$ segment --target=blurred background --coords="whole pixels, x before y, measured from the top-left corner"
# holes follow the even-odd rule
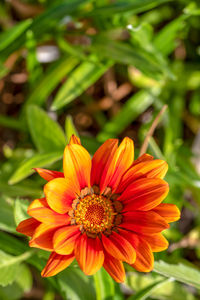
[[[200,216],[200,26],[200,2],[184,0],[169,1],[165,0],[54,0],[1,0],[0,5],[0,207],[0,300],[35,299],[49,300],[60,299],[98,299],[130,299],[191,300],[200,299]],[[116,284],[103,269],[93,277],[87,277],[75,266],[70,267],[59,275],[49,279],[41,279],[40,272],[48,257],[48,253],[41,250],[31,253],[27,240],[15,231],[16,225],[25,218],[28,202],[37,197],[41,197],[44,180],[33,174],[32,167],[42,167],[61,171],[63,150],[72,133],[76,133],[81,137],[82,143],[92,155],[103,141],[109,138],[121,138],[128,136],[134,140],[137,158],[142,144],[154,119],[165,104],[168,106],[150,140],[147,152],[158,158],[165,159],[169,165],[169,171],[166,179],[169,183],[171,190],[165,202],[176,204],[182,211],[182,216],[179,222],[172,224],[165,234],[170,243],[169,250],[155,254],[155,270],[149,274],[139,273],[127,266],[127,279],[123,285]]]

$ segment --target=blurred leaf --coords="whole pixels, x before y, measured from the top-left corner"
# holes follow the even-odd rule
[[[15,232],[16,228],[13,215],[13,202],[9,199],[2,195],[0,198],[0,208],[1,206],[0,213],[0,229],[3,230],[10,232]]]
[[[119,134],[133,121],[150,106],[153,102],[153,95],[146,91],[141,91],[133,95],[130,99],[126,101],[122,108],[117,115],[113,117],[114,118],[110,121],[106,123],[102,130],[97,137],[98,140],[102,142],[109,138],[115,137]]]
[[[14,207],[14,216],[16,225],[17,225],[22,221],[30,217],[27,213],[27,209],[30,203],[28,200],[20,199],[19,198],[15,200]]]
[[[93,284],[92,277],[86,276],[79,268],[73,267],[69,267],[66,269],[61,273],[57,276],[58,284],[58,286],[64,299],[69,300],[67,299],[80,300],[94,300],[96,299]]]
[[[32,22],[32,20],[30,19],[23,21],[14,26],[9,30],[6,31],[0,35],[0,51],[4,50],[4,49],[12,43],[13,43],[25,32]]]
[[[52,152],[41,154],[35,154],[35,155],[24,162],[22,162],[18,169],[17,169],[11,177],[9,181],[9,184],[14,184],[18,182],[32,174],[34,172],[33,168],[40,167],[44,167],[48,166],[61,159],[63,155],[63,151],[55,151],[57,152]]]
[[[10,70],[6,67],[0,62],[0,79],[8,74]]]
[[[171,1],[169,0],[147,0],[139,1],[141,0],[136,0],[134,1],[116,1],[116,2],[109,5],[104,6],[100,7],[97,7],[87,14],[89,16],[93,16],[95,17],[99,15],[103,17],[113,16],[111,15],[113,14],[126,12],[130,12],[134,14],[140,13],[153,8],[159,5]]]
[[[46,152],[64,149],[64,148],[66,144],[66,139],[63,131],[59,124],[55,121],[51,119],[45,111],[38,107],[34,105],[29,105],[27,108],[27,119],[31,135],[34,143],[38,150],[42,152]]]
[[[67,56],[64,56],[57,61],[53,64],[50,65],[50,66],[44,74],[40,82],[36,85],[34,89],[31,93],[25,104],[25,105],[30,104],[36,104],[40,106],[46,101],[48,97],[60,82],[64,76],[68,75],[78,63],[80,61],[76,58]]]
[[[143,300],[147,299],[147,297],[151,296],[155,291],[157,289],[161,287],[167,282],[170,280],[168,279],[163,279],[165,280],[161,280],[154,283],[141,290],[135,294],[129,297],[128,300]]]
[[[0,285],[5,286],[12,283],[15,279],[18,274],[19,264],[23,261],[30,257],[32,254],[32,252],[31,251],[23,253],[22,255],[18,256],[12,256],[0,250]]]
[[[22,183],[12,186],[9,185],[7,181],[1,179],[0,182],[0,188],[1,192],[7,196],[12,197],[21,197],[28,196],[36,198],[37,197],[41,194],[41,190],[36,183],[32,181],[33,182],[27,181],[27,180]]]
[[[111,65],[111,63],[106,63],[100,67],[99,63],[95,63],[91,62],[87,61],[89,62],[84,62],[79,65],[70,75],[70,76],[62,86],[58,92],[54,101],[51,108],[53,110],[55,110],[59,109],[65,105],[70,103],[73,100],[80,95],[88,88],[98,80],[106,71]]]
[[[155,262],[154,267],[154,271],[166,277],[174,278],[176,280],[195,287],[198,289],[200,289],[200,284],[199,286],[200,280],[200,271],[193,267],[184,265],[182,264],[174,265],[176,264],[169,264],[163,261],[158,261],[160,262]]]
[[[14,118],[8,116],[0,115],[0,125],[4,126],[5,127],[13,129],[22,131],[26,131],[26,128],[24,128],[23,124],[18,120]],[[1,65],[0,67],[1,69]]]
[[[73,123],[72,117],[71,116],[67,116],[65,120],[65,131],[67,138],[67,140],[68,144],[71,137],[73,134],[79,137],[79,135]]]
[[[154,44],[157,49],[158,50],[164,55],[166,56],[170,54],[175,48],[177,44],[177,41],[176,41],[179,31],[183,29],[185,25],[184,19],[185,21],[186,17],[187,16],[182,15],[181,16],[177,18],[168,24],[162,29],[160,31],[156,36],[154,40]]]
[[[33,281],[32,275],[30,269],[24,264],[20,264],[18,272],[19,275],[20,273],[20,276],[17,276],[16,279],[16,283],[22,288],[23,292],[28,292],[30,291],[32,287]]]
[[[103,299],[110,300],[115,298],[113,297],[117,297],[118,292],[115,291],[115,285],[113,280],[107,272],[102,268],[94,275],[95,288],[96,292],[96,300],[100,300]]]

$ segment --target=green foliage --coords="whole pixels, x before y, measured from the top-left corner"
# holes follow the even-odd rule
[[[164,0],[75,0],[71,1],[61,0],[20,0],[0,4],[0,96],[1,100],[0,131],[0,299],[5,300],[25,299],[33,284],[32,272],[34,272],[34,282],[41,282],[43,296],[43,300],[52,300],[59,294],[62,299],[85,300],[134,299],[183,300],[197,300],[200,296],[199,243],[200,211],[200,154],[199,150],[200,110],[199,92],[200,88],[199,36],[200,26],[199,20],[200,6],[198,1],[178,0],[174,1]],[[84,147],[93,155],[102,142],[109,138],[122,138],[127,135],[134,139],[136,159],[140,148],[156,116],[166,103],[167,109],[149,142],[147,152],[168,162],[169,168],[166,178],[171,190],[165,202],[176,204],[182,211],[182,217],[179,223],[175,223],[165,233],[170,245],[168,252],[155,253],[155,263],[153,272],[147,275],[135,271],[126,265],[127,278],[123,287],[116,283],[103,268],[93,276],[85,276],[75,263],[55,277],[45,279],[41,279],[40,274],[47,260],[49,253],[38,249],[31,251],[28,245],[28,239],[16,232],[16,225],[28,217],[27,208],[31,200],[43,196],[43,180],[36,174],[32,176],[34,168],[41,167],[62,171],[62,163],[63,151],[72,134],[79,136]]]

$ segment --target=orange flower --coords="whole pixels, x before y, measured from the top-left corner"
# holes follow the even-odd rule
[[[44,187],[45,198],[33,200],[28,209],[29,219],[23,221],[17,226],[17,231],[31,237],[29,245],[52,252],[46,265],[42,272],[42,276],[46,277],[55,275],[70,265],[75,258],[85,274],[92,275],[102,267],[118,282],[123,282],[125,277],[123,261],[129,264],[138,271],[147,272],[152,271],[154,258],[152,252],[158,252],[168,248],[168,243],[161,233],[165,229],[169,227],[169,223],[179,219],[180,213],[175,205],[161,203],[169,192],[168,184],[162,179],[166,174],[168,167],[166,162],[158,159],[154,160],[152,156],[145,154],[134,161],[134,148],[132,140],[125,138],[118,148],[118,139],[109,139],[97,150],[92,159],[77,137],[72,136],[69,145],[65,147],[63,165],[64,173],[37,168],[36,172],[48,182]]]

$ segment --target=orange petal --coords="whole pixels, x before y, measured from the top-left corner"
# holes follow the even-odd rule
[[[151,247],[152,251],[155,252],[159,252],[167,249],[169,245],[168,241],[165,238],[161,233],[156,233],[158,234],[150,235],[142,236],[142,239],[145,239]]]
[[[28,214],[36,219],[42,223],[59,225],[59,224],[64,226],[65,225],[69,224],[70,220],[70,217],[66,214],[59,214],[52,210],[48,205],[45,198],[41,198],[43,199],[37,199],[35,200],[29,205],[28,210]]]
[[[154,159],[154,157],[150,155],[145,153],[145,154],[142,155],[133,162],[132,166],[133,166],[139,163],[147,161],[150,161]]]
[[[97,151],[95,153],[92,159],[91,181],[91,185],[97,185],[99,186],[101,181],[101,185],[105,188],[106,186],[106,182],[105,181],[107,175],[107,178],[110,178],[112,174],[111,171],[113,170],[109,169],[111,163],[113,159],[113,156],[117,149],[118,144],[118,140],[116,139],[108,139],[105,143],[101,145]]]
[[[131,236],[132,243],[134,247],[136,250],[136,258],[135,262],[131,266],[137,270],[137,271],[144,272],[150,272],[153,268],[154,261],[154,257],[150,246],[145,240],[140,238],[138,235],[135,234]]]
[[[28,236],[31,236],[31,238],[33,234],[36,229],[40,224],[40,222],[39,222],[33,218],[29,218],[29,219],[24,220],[19,223],[16,229],[16,231]]]
[[[70,139],[69,143],[70,145],[74,144],[78,144],[81,145],[81,143],[80,138],[76,136],[73,134]]]
[[[45,277],[53,276],[60,272],[66,268],[71,264],[75,257],[74,258],[74,254],[66,255],[60,255],[54,252],[50,254],[50,256],[45,267],[44,268],[41,273],[42,276]]]
[[[29,246],[32,247],[43,249],[48,251],[52,251],[53,249],[53,238],[54,234],[56,231],[60,226],[61,225],[54,226],[56,225],[44,224],[40,224],[35,231],[34,234],[29,242]]]
[[[47,183],[44,187],[44,191],[47,201],[48,205],[55,211],[58,213],[63,214],[67,212],[71,209],[72,202],[77,196],[73,187],[72,183],[64,178],[57,178]]]
[[[145,212],[143,211],[135,211],[131,212],[123,213],[123,219],[121,225],[120,223],[120,227],[125,228],[129,230],[143,234],[153,234],[158,233],[165,229],[169,227],[168,223],[158,214],[152,211]]]
[[[56,231],[53,238],[54,251],[59,254],[63,255],[67,255],[73,252],[76,239],[78,238],[81,233],[79,229],[80,226],[65,226]]]
[[[48,181],[52,180],[56,178],[61,178],[59,177],[63,178],[64,176],[65,175],[61,172],[55,171],[39,168],[34,168],[34,170],[38,172],[39,175],[43,178]]]
[[[176,205],[172,204],[164,203],[162,203],[160,204],[151,211],[153,211],[155,212],[165,219],[168,223],[176,221],[180,219],[180,211]]]
[[[104,256],[102,244],[99,238],[93,238],[87,237],[87,235],[82,233],[81,237],[76,240],[75,249],[75,256],[78,263],[80,267],[86,275],[92,275],[98,271],[101,267],[103,264],[104,260]]]
[[[136,258],[136,254],[134,249],[130,243],[121,235],[117,234],[116,232],[112,232],[112,234],[110,234],[107,238],[103,233],[102,238],[103,245],[105,249],[110,255],[114,257],[118,260],[120,260],[124,261],[128,263],[132,263],[134,262]]]
[[[73,181],[73,184],[75,188],[75,193],[80,193],[80,190],[88,186],[90,186],[90,181],[91,163],[91,159],[89,154],[85,148],[78,144],[70,144],[65,147],[63,163],[63,167],[65,176],[65,178],[70,179],[70,181]]]
[[[151,160],[139,163],[130,167],[127,171],[123,176],[118,188],[116,192],[119,193],[123,192],[130,184],[139,179],[144,178],[163,178],[168,170],[168,166],[166,162],[162,160]]]
[[[168,193],[169,189],[168,183],[161,179],[155,178],[157,179],[145,178],[144,179],[140,179],[131,184],[122,194],[118,199],[118,200],[123,202],[124,207],[123,211],[127,211],[138,210],[147,211],[154,208],[164,200]]]
[[[105,269],[115,281],[119,283],[124,282],[125,278],[125,272],[124,267],[122,262],[111,256],[107,253],[105,253],[105,257],[103,266]]]

